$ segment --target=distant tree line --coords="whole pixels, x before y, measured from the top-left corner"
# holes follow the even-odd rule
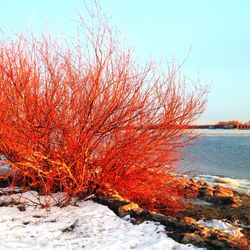
[[[243,123],[239,121],[233,120],[231,121],[220,121],[216,124],[212,125],[203,124],[205,125],[192,125],[191,128],[196,129],[250,129],[250,121]]]

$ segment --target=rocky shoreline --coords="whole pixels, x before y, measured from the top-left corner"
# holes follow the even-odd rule
[[[132,223],[139,224],[147,220],[157,222],[165,226],[166,233],[175,240],[184,244],[192,244],[198,247],[202,247],[211,250],[216,249],[234,249],[245,250],[249,249],[250,237],[250,199],[249,195],[239,193],[230,188],[219,185],[212,186],[203,180],[198,181],[194,179],[183,179],[183,184],[187,199],[190,203],[188,209],[173,213],[167,216],[144,210],[136,204],[123,200],[118,197],[104,196],[98,196],[93,199],[97,202],[106,205],[119,216],[124,218],[128,217]],[[220,220],[227,223],[233,227],[238,233],[233,235],[215,227],[208,227],[200,223],[201,220],[205,221]]]
[[[167,235],[180,243],[193,245],[211,250],[216,249],[232,249],[247,250],[250,243],[250,196],[237,192],[232,189],[219,184],[213,186],[203,180],[198,180],[186,178],[182,180],[183,189],[185,193],[185,199],[189,204],[188,209],[172,213],[168,215],[164,215],[142,209],[136,204],[129,201],[125,200],[118,196],[114,196],[98,195],[91,198],[94,201],[107,206],[112,210],[120,217],[127,219],[134,224],[139,224],[145,221],[153,221],[162,224],[165,228]],[[201,223],[201,220],[205,222],[207,221],[220,220],[232,226],[237,233],[231,234],[215,227],[209,227]],[[20,211],[22,204],[0,204],[0,206],[16,205]],[[0,190],[0,196],[9,194]],[[0,186],[2,187],[6,186],[7,182],[2,182]],[[20,192],[20,190],[11,190],[11,193]]]

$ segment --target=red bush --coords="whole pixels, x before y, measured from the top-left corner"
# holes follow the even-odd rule
[[[97,192],[108,193],[117,193],[150,209],[158,209],[163,205],[170,210],[179,208],[182,195],[175,172],[175,164],[180,158],[179,149],[192,139],[192,134],[188,127],[204,109],[206,91],[197,87],[188,92],[177,70],[173,67],[165,74],[152,64],[140,68],[132,59],[129,51],[120,49],[107,26],[102,24],[96,29],[85,29],[84,42],[79,42],[74,46],[59,45],[56,41],[50,38],[34,38],[27,40],[22,36],[15,40],[1,41],[0,59],[0,154],[5,156],[7,162],[12,168],[15,181],[39,189],[42,193],[49,194],[58,190],[66,192],[69,197],[77,195],[86,196]]]

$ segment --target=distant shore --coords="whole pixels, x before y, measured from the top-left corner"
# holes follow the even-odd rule
[[[189,126],[189,128],[194,129],[231,129],[246,130],[250,130],[250,122],[243,123],[238,121],[221,121],[216,124],[207,124],[193,125]]]
[[[221,129],[230,130],[228,129],[235,130],[250,130],[250,127],[240,128],[231,127],[227,127],[216,125],[192,125],[188,127],[190,128],[188,129]]]

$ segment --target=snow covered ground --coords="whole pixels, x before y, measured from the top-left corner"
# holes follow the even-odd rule
[[[25,211],[20,211],[16,205],[0,207],[0,250],[11,249],[15,250],[24,249],[63,249],[67,250],[74,249],[89,249],[94,250],[100,249],[121,250],[125,249],[166,250],[181,250],[198,249],[193,246],[180,244],[167,236],[163,226],[153,222],[145,222],[139,225],[134,225],[130,222],[115,215],[108,207],[89,201],[85,201],[77,202],[77,206],[69,206],[61,208],[57,206],[52,206],[49,211],[38,206],[39,198],[36,192],[27,192],[21,195],[17,194],[9,196],[0,196],[0,202],[14,199],[24,203]],[[40,201],[44,203],[44,197],[40,197]],[[54,200],[61,198],[57,195]]]

